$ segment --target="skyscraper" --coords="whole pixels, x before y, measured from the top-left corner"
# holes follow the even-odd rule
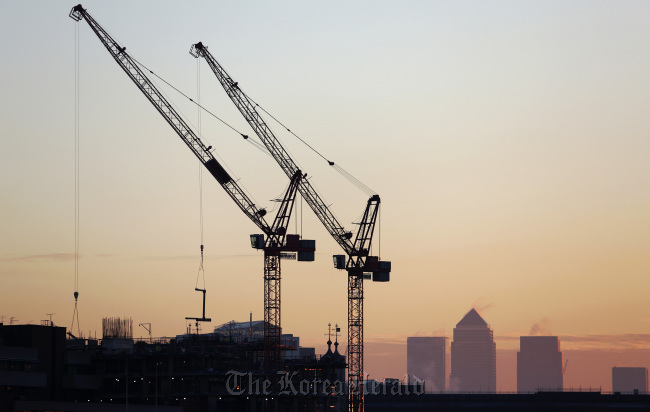
[[[416,382],[417,380],[424,381],[424,388],[427,393],[434,392],[441,392],[445,391],[446,381],[446,337],[407,337],[407,372],[410,384]]]
[[[563,390],[563,356],[560,350],[560,344],[558,336],[520,336],[520,350],[517,354],[517,389],[518,393],[536,392],[540,390]]]
[[[451,365],[450,390],[458,392],[496,392],[496,347],[493,337],[493,331],[475,309],[471,309],[455,327],[453,333],[453,340],[451,344]]]

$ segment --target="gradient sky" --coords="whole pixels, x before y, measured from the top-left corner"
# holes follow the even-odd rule
[[[306,2],[90,1],[82,4],[137,59],[194,98],[200,71],[202,103],[240,131],[252,134],[209,70],[187,54],[191,44],[202,40],[244,91],[306,140],[382,196],[380,255],[394,264],[391,283],[366,283],[365,341],[391,346],[395,357],[408,336],[451,335],[454,326],[472,306],[478,308],[495,331],[498,349],[517,350],[519,337],[536,327],[539,333],[561,335],[563,349],[649,349],[650,199],[650,81],[650,3],[643,1],[514,1]],[[80,111],[81,139],[79,309],[82,331],[100,334],[103,316],[130,316],[136,324],[151,321],[154,335],[174,336],[186,330],[184,317],[200,315],[201,295],[194,290],[199,262],[199,163],[107,53],[85,22],[80,22]],[[53,312],[55,324],[70,327],[74,302],[74,66],[75,22],[67,16],[74,3],[58,1],[5,1],[0,3],[1,72],[0,207],[0,316],[37,323]],[[258,232],[213,180],[205,178],[203,194],[207,313],[216,325],[234,319],[263,318],[262,254],[250,249],[248,234]],[[305,205],[301,223],[304,237],[317,239],[316,263],[287,262],[283,267],[282,326],[322,353],[328,321],[346,327],[346,273],[333,270],[330,256],[341,252]],[[257,202],[265,207],[284,190],[286,179],[274,161],[214,119],[203,114],[202,135]],[[368,197],[285,133],[277,133],[341,221],[349,229],[362,213]],[[405,374],[399,367],[387,370],[375,353],[366,362],[366,370],[378,377]],[[197,109],[170,89],[161,88],[193,124],[197,123]]]

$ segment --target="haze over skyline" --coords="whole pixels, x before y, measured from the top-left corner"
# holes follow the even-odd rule
[[[498,2],[377,2],[310,4],[292,1],[282,3],[112,2],[87,1],[81,4],[144,65],[195,98],[197,87],[197,61],[187,53],[191,44],[202,40],[244,91],[306,140],[381,195],[381,257],[394,262],[391,283],[366,283],[365,334],[367,345],[366,368],[373,375],[398,377],[405,373],[379,354],[399,357],[407,336],[450,335],[455,324],[472,307],[476,307],[494,330],[498,350],[517,350],[519,336],[531,333],[560,335],[563,351],[624,349],[630,352],[650,350],[650,311],[647,294],[650,259],[649,84],[650,3],[638,1]],[[130,316],[135,323],[152,322],[154,336],[183,333],[186,317],[200,314],[200,295],[194,289],[200,256],[198,162],[110,57],[85,22],[80,22],[81,182],[79,309],[82,331],[99,331],[102,316]],[[74,22],[67,16],[74,3],[55,1],[44,3],[0,2],[0,33],[2,41],[0,182],[2,221],[0,241],[0,315],[34,323],[54,312],[54,322],[69,328],[74,304]],[[204,180],[204,233],[208,323],[203,330],[233,319],[262,318],[262,255],[249,247],[248,235],[257,230],[209,176]],[[332,268],[331,256],[341,251],[304,204],[302,230],[305,237],[316,239],[316,263],[284,262],[282,290],[282,327],[308,345],[322,347],[327,323],[347,324],[346,275]],[[260,205],[270,208],[288,182],[274,162],[220,123],[203,114],[202,134]],[[345,226],[352,230],[368,198],[292,138],[279,135]],[[252,134],[205,64],[201,62],[201,103],[241,131]],[[196,108],[169,89],[162,88],[193,124],[197,123]]]

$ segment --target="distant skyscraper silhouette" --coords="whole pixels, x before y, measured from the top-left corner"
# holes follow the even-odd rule
[[[451,364],[450,391],[463,392],[496,392],[496,347],[493,337],[493,332],[475,309],[471,309],[455,327],[453,333],[453,340],[451,344]]]
[[[613,392],[647,394],[648,392],[648,370],[644,367],[612,367],[612,388]]]
[[[407,337],[407,372],[410,383],[414,383],[416,378],[425,382],[424,388],[427,393],[434,392],[444,392],[446,384],[446,337]]]
[[[520,336],[520,350],[517,354],[517,391],[521,393],[536,392],[542,390],[563,390],[563,356],[560,350],[560,344],[558,336]]]

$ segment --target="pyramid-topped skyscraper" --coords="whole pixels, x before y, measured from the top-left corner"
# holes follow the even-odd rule
[[[473,307],[461,320],[457,325],[457,327],[477,327],[484,328],[489,326],[485,321]]]
[[[493,331],[476,310],[472,308],[458,323],[453,332],[453,340],[451,344],[451,365],[450,390],[456,392],[472,392],[491,393],[496,392],[496,347],[493,337]]]

